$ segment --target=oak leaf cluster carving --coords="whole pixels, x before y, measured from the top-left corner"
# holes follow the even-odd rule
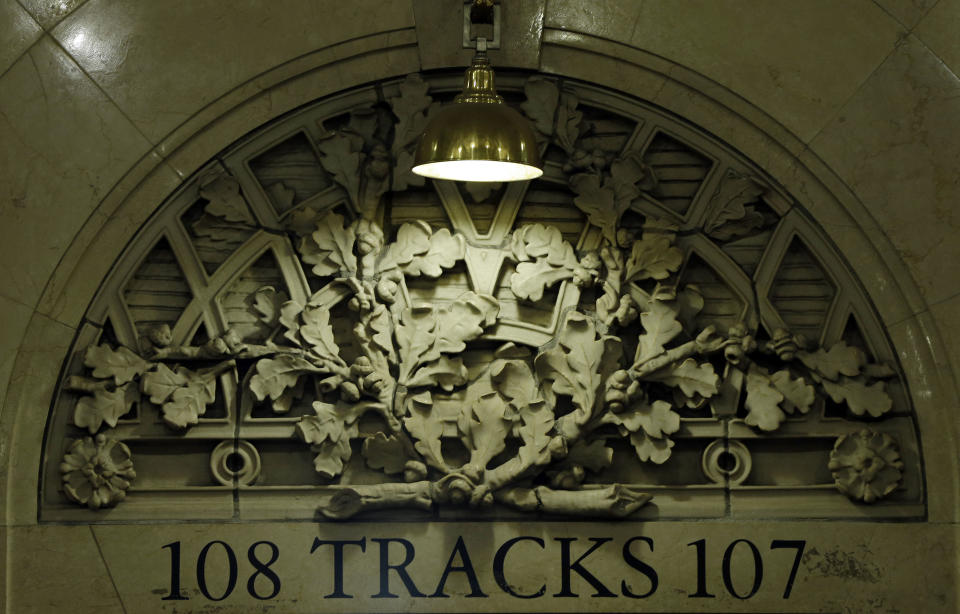
[[[371,509],[408,506],[423,509],[438,504],[484,507],[498,503],[525,511],[628,517],[651,498],[633,485],[592,483],[622,453],[630,462],[669,463],[686,415],[709,417],[720,396],[732,396],[729,414],[761,432],[777,431],[791,415],[806,414],[822,399],[845,405],[852,417],[880,418],[893,408],[883,382],[894,373],[842,341],[822,349],[783,329],[760,342],[758,326],[739,323],[723,331],[699,323],[707,301],[695,286],[679,284],[684,260],[676,224],[644,213],[639,231],[621,227],[623,214],[658,188],[658,178],[639,152],[586,151],[583,147],[594,128],[579,109],[577,97],[549,79],[530,79],[522,109],[532,119],[544,146],[557,146],[568,157],[563,169],[575,202],[601,237],[593,249],[577,250],[554,225],[524,224],[507,235],[498,248],[514,267],[493,296],[468,290],[431,303],[418,303],[408,284],[444,284],[444,277],[466,260],[472,247],[461,233],[416,220],[388,228],[382,195],[423,183],[409,172],[415,140],[435,107],[425,82],[414,76],[404,80],[384,103],[354,110],[346,123],[317,142],[323,168],[343,192],[347,207],[324,211],[303,208],[290,214],[286,225],[315,291],[304,301],[291,300],[282,288],[262,287],[249,295],[248,304],[267,334],[261,344],[245,343],[231,330],[199,347],[173,345],[169,327],[154,330],[142,352],[101,344],[88,347],[83,359],[90,375],[71,377],[67,388],[79,394],[73,424],[99,438],[135,408],[155,407],[170,428],[181,431],[197,424],[218,398],[218,382],[242,360],[251,363],[239,394],[281,416],[298,409],[294,435],[312,450],[319,482],[337,488],[319,512],[338,520]],[[763,225],[763,216],[751,205],[766,188],[753,178],[732,173],[720,182],[704,231],[720,241],[751,233]],[[497,337],[504,296],[521,304],[539,303],[564,284],[575,289],[574,300],[559,311],[550,342],[535,348]],[[229,178],[206,183],[207,214],[234,223],[253,222]],[[888,486],[873,484],[850,458],[861,453],[840,442],[831,464],[863,501],[874,501]],[[386,475],[382,484],[351,484],[349,469],[363,464]],[[89,437],[68,466],[72,467],[97,450]],[[897,465],[885,446],[870,444],[891,468]],[[118,498],[105,491],[95,496],[98,506]],[[463,452],[451,453],[450,440],[457,440]],[[371,417],[379,430],[360,427]]]

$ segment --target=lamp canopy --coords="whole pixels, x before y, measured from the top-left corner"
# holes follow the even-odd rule
[[[505,104],[495,90],[494,73],[484,51],[479,50],[465,74],[464,91],[449,105],[440,109],[430,121],[422,136],[415,153],[413,173],[436,179],[495,182],[529,180],[542,175],[538,144],[530,122],[517,111]]]

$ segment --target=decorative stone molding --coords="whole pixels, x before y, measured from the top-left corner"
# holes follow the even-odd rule
[[[838,439],[830,456],[829,466],[838,489],[853,500],[872,503],[892,493],[901,484],[903,463],[901,459],[896,441],[889,434],[875,432],[869,429],[864,429],[858,432],[845,435]]]
[[[113,506],[124,499],[131,482],[136,476],[133,465],[130,449],[123,443],[99,434],[94,438],[88,437],[73,441],[60,464],[64,493],[70,500],[93,509]]]
[[[861,428],[860,420],[883,420],[906,441],[916,442],[892,354],[854,280],[789,197],[723,146],[642,105],[607,92],[539,76],[505,79],[540,134],[546,165],[544,178],[530,185],[427,184],[409,172],[414,138],[449,86],[415,77],[317,104],[227,152],[172,198],[107,282],[76,345],[83,357],[69,368],[50,445],[77,430],[173,449],[209,441],[214,484],[247,497],[285,496],[279,484],[314,488],[320,513],[335,520],[383,508],[512,508],[518,511],[617,517],[640,513],[653,496],[660,509],[683,510],[680,500],[724,495],[747,500],[797,484],[821,486],[818,476],[836,461],[827,444]],[[904,467],[904,492],[887,514],[921,514],[920,462],[913,443],[912,468]],[[771,444],[804,452],[793,476],[779,483],[762,470]],[[191,488],[154,480],[155,488],[189,497]],[[307,480],[299,447],[311,450],[313,478]],[[227,457],[242,449],[248,462],[240,469],[228,466]],[[735,468],[724,468],[718,454],[734,450]],[[47,499],[50,518],[71,514]],[[264,484],[262,474],[298,476]],[[845,508],[825,497],[823,505],[841,515]]]

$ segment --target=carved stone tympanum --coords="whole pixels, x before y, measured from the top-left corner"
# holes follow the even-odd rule
[[[90,311],[96,327],[77,340],[78,358],[65,381],[57,436],[87,434],[70,446],[62,468],[65,495],[92,508],[114,504],[130,486],[129,445],[144,448],[143,487],[190,497],[198,474],[172,486],[167,472],[150,473],[164,446],[210,455],[207,491],[238,489],[240,502],[297,487],[297,501],[313,496],[320,515],[337,520],[383,508],[499,509],[601,517],[629,517],[653,500],[658,510],[723,509],[722,497],[763,507],[765,495],[798,485],[824,486],[831,471],[843,493],[869,504],[904,484],[903,502],[919,501],[917,469],[907,469],[885,436],[861,434],[862,422],[880,420],[912,442],[908,408],[897,407],[899,384],[884,340],[871,334],[873,315],[840,263],[794,205],[755,169],[710,140],[633,101],[539,76],[509,81],[540,136],[546,165],[544,177],[530,185],[427,184],[409,172],[416,136],[446,91],[415,76],[343,99],[320,103],[284,122],[286,141],[259,136],[223,156],[229,167],[210,166],[174,197]],[[818,489],[825,510],[843,511],[838,492]]]

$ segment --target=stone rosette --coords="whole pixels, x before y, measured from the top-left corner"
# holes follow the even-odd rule
[[[872,503],[885,497],[895,490],[901,482],[903,464],[896,441],[888,434],[865,429],[858,432],[848,434],[838,438],[830,455],[829,467],[838,489],[853,500]]]
[[[64,491],[70,500],[93,509],[113,506],[124,499],[131,482],[136,476],[133,466],[131,450],[123,443],[99,433],[95,438],[88,437],[75,440],[69,447],[60,466]]]

